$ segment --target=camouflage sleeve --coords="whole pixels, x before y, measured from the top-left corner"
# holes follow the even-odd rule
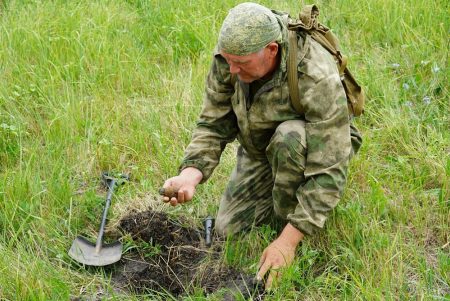
[[[350,129],[346,96],[338,74],[334,61],[327,58],[325,63],[319,63],[317,59],[299,67],[299,85],[300,93],[303,97],[302,102],[305,112],[305,125],[307,145],[307,154],[305,170],[305,184],[297,189],[296,196],[299,201],[294,213],[287,215],[290,223],[305,234],[311,234],[316,230],[323,227],[326,219],[338,202],[342,194],[346,181],[347,169],[351,150]]]
[[[180,167],[180,171],[187,167],[194,167],[200,170],[203,174],[202,183],[208,179],[219,162],[221,154],[227,144],[235,139],[237,135],[238,129],[236,117],[232,109],[231,98],[234,93],[234,88],[231,82],[231,78],[228,65],[224,59],[219,55],[216,52],[207,77],[202,110],[190,143],[185,151],[184,158]]]

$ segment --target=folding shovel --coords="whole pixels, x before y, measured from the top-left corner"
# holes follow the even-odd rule
[[[122,176],[119,178],[115,178],[105,173],[103,173],[102,177],[108,189],[105,206],[97,239],[95,244],[86,239],[85,237],[79,236],[74,240],[68,253],[70,257],[79,262],[91,266],[104,266],[115,263],[120,260],[122,253],[122,244],[118,241],[108,244],[103,244],[103,236],[108,211],[115,186],[123,184],[128,180],[128,176]]]

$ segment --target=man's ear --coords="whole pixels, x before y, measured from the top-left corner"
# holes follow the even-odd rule
[[[267,48],[269,52],[269,56],[272,58],[277,56],[279,47],[278,43],[274,42],[269,43],[266,47]]]

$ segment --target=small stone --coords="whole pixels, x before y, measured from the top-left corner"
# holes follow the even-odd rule
[[[439,67],[436,65],[435,64],[432,68],[432,72],[434,73],[438,73],[440,71],[440,67]]]
[[[424,104],[427,105],[431,104],[431,97],[427,96],[426,95],[423,99]]]
[[[177,192],[174,187],[170,186],[171,187],[164,188],[160,188],[159,190],[159,194],[163,196],[166,196],[170,198],[175,197],[177,197]]]

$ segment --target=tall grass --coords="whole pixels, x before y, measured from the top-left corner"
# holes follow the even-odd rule
[[[204,81],[219,28],[226,13],[238,1],[132,1],[10,1],[0,3],[0,253],[0,300],[63,300],[78,296],[96,297],[101,290],[103,298],[124,298],[111,290],[105,270],[84,270],[73,263],[66,253],[77,232],[95,236],[105,194],[99,188],[99,174],[105,170],[131,173],[133,181],[119,191],[112,208],[112,222],[117,221],[128,208],[160,207],[174,214],[189,214],[196,217],[214,214],[234,159],[235,144],[229,147],[212,179],[201,187],[192,203],[178,208],[163,208],[158,204],[157,189],[166,178],[175,174],[201,107]],[[352,162],[346,194],[322,232],[305,240],[299,249],[297,261],[285,274],[284,280],[267,300],[327,300],[332,299],[363,300],[450,299],[449,221],[450,217],[450,106],[448,90],[449,7],[446,1],[345,0],[341,1],[318,1],[322,21],[334,29],[340,38],[344,50],[351,58],[349,67],[366,88],[368,100],[364,116],[355,121],[365,137],[364,147]],[[254,230],[246,240],[229,240],[224,256],[226,263],[254,272],[261,250],[276,234],[268,228]],[[260,1],[270,7],[295,13],[300,9],[299,1]]]

